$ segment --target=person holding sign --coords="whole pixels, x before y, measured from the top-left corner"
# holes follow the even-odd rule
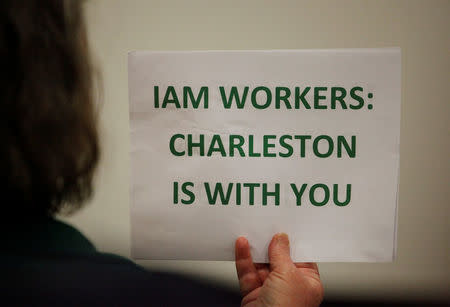
[[[99,157],[98,133],[92,95],[92,73],[80,0],[30,0],[26,1],[4,0],[0,5],[0,58],[2,62],[0,101],[2,110],[0,155],[1,181],[0,187],[4,200],[1,225],[4,237],[0,253],[2,278],[0,297],[2,304],[25,305],[97,305],[206,306],[233,306],[240,300],[234,294],[215,285],[209,285],[173,274],[147,271],[128,260],[115,255],[101,253],[76,229],[55,219],[56,214],[76,211],[92,193],[92,179]],[[248,243],[243,237],[236,240],[236,266],[243,298],[241,306],[318,306],[324,295],[316,264],[294,264],[289,255],[289,241],[285,234],[274,236],[269,248],[270,265],[253,264]]]

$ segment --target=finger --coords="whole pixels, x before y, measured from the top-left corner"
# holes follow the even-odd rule
[[[296,268],[301,270],[303,272],[309,271],[315,274],[320,277],[319,268],[318,270],[318,265],[315,263],[295,263]]]
[[[241,292],[243,296],[245,296],[252,291],[262,285],[258,272],[253,262],[250,252],[250,248],[247,239],[243,237],[239,237],[236,241],[235,248],[235,260],[237,273]]]
[[[271,270],[283,270],[288,269],[293,267],[293,263],[290,254],[289,238],[288,238],[287,234],[283,233],[279,233],[274,236],[271,241],[269,247],[269,258],[270,266]]]
[[[255,289],[249,293],[242,299],[241,306],[250,307],[254,307],[259,306],[257,300],[260,295],[261,289],[261,287]]]
[[[269,265],[267,264],[260,263],[256,263],[255,266],[258,273],[260,279],[263,284],[264,282],[268,276],[270,272],[269,267]]]
[[[294,263],[297,268],[306,269],[311,269],[317,271],[318,271],[318,267],[316,263],[308,262],[304,263]]]

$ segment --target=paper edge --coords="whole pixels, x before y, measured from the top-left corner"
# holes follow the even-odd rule
[[[138,56],[144,54],[192,54],[215,53],[281,53],[297,53],[320,52],[381,52],[379,51],[388,52],[401,52],[401,48],[397,46],[391,46],[393,47],[357,48],[329,48],[295,49],[241,49],[243,50],[235,49],[231,50],[221,49],[190,50],[131,50],[127,52],[128,57],[133,56]]]

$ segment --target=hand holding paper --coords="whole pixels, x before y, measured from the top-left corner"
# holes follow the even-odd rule
[[[269,246],[269,258],[270,264],[255,264],[252,259],[248,241],[243,236],[237,239],[235,248],[236,256],[236,266],[241,292],[243,298],[241,306],[251,307],[262,306],[283,306],[287,307],[294,306],[309,306],[307,307],[319,306],[323,298],[323,288],[316,263],[300,263],[294,264],[290,256],[289,240],[287,235],[283,233],[274,236]]]

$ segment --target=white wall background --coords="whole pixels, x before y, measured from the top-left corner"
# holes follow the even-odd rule
[[[88,236],[100,250],[128,256],[130,248],[129,201],[129,139],[127,81],[127,52],[131,50],[292,49],[319,48],[387,47],[398,46],[402,48],[402,98],[401,145],[398,240],[398,258],[394,263],[380,264],[352,263],[328,263],[319,265],[328,296],[382,298],[386,297],[433,298],[449,296],[450,282],[449,230],[450,182],[450,101],[449,97],[450,75],[450,1],[325,1],[189,0],[90,0],[86,6],[90,41],[97,65],[102,72],[104,93],[101,109],[101,137],[103,154],[96,181],[96,195],[89,205],[68,220]],[[173,270],[212,279],[238,289],[233,262],[147,261],[140,263],[150,268]]]

